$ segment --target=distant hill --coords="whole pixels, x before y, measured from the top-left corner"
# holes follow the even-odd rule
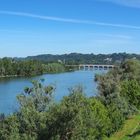
[[[29,56],[24,59],[32,60],[30,59],[34,60],[38,60],[46,62],[59,62],[67,64],[86,64],[84,63],[89,64],[89,63],[96,64],[109,64],[120,63],[125,60],[128,59],[139,59],[140,61],[140,55],[136,54],[119,53],[107,54],[97,54],[99,55],[91,54],[87,54],[75,53],[71,53],[69,54],[55,55],[49,54],[45,54],[34,56]]]

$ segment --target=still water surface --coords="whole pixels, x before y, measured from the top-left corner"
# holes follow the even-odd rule
[[[78,71],[66,73],[56,74],[46,74],[32,78],[8,78],[0,79],[0,113],[10,114],[11,113],[15,110],[16,110],[17,106],[16,100],[16,96],[22,92],[24,88],[31,85],[30,81],[35,79],[36,80],[43,79],[41,78],[45,79],[45,83],[46,85],[50,84],[55,85],[56,89],[55,93],[54,94],[54,98],[56,101],[60,101],[63,97],[64,96],[68,95],[69,93],[68,89],[77,85],[82,85],[87,96],[95,96],[97,93],[97,83],[94,82],[94,78],[96,73],[101,74],[106,72],[107,71],[103,71],[99,70],[101,71]]]

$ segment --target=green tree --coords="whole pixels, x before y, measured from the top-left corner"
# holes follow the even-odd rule
[[[52,140],[56,139],[57,140],[62,140],[60,139],[67,140],[74,140],[78,139],[81,140],[98,139],[102,139],[106,135],[108,134],[108,128],[109,124],[108,113],[106,109],[102,103],[98,100],[94,98],[89,99],[83,95],[83,90],[82,92],[81,88],[77,88],[73,90],[72,90],[70,95],[68,97],[64,97],[64,98],[60,104],[58,104],[51,108],[47,118],[48,118],[46,122],[46,128],[40,138],[42,140],[48,139]]]
[[[19,127],[20,125],[18,121],[18,119],[16,115],[11,115],[13,116],[10,116],[1,121],[0,122],[0,140],[19,140],[20,138],[19,131],[20,127]]]
[[[34,108],[38,111],[41,112],[47,110],[49,106],[49,104],[52,100],[52,94],[54,90],[54,87],[52,86],[44,86],[43,87],[42,82],[34,81],[32,81],[33,86],[30,88],[31,87],[27,87],[25,88],[23,93],[17,96],[17,98],[21,108],[25,107],[29,107],[29,106]]]
[[[123,81],[121,85],[121,95],[126,98],[126,99],[130,105],[134,105],[135,106],[138,108],[140,108],[140,87],[139,83],[135,80],[131,80],[127,81]]]
[[[123,80],[127,80],[125,79],[130,80],[131,80],[135,79],[139,81],[140,83],[140,61],[131,59],[132,60],[128,60],[124,62],[121,66],[121,67],[123,71],[122,76]]]

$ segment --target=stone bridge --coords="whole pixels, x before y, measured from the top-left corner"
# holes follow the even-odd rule
[[[88,64],[82,64],[78,65],[66,65],[66,67],[74,67],[79,69],[80,70],[109,70],[115,68],[115,66],[113,65],[102,65]]]

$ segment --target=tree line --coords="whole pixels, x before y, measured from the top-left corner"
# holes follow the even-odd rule
[[[3,140],[103,140],[108,138],[122,127],[125,121],[134,115],[139,113],[140,107],[140,62],[136,60],[127,60],[120,65],[120,67],[110,71],[106,74],[102,75],[97,75],[96,80],[98,83],[98,93],[96,97],[87,97],[84,93],[83,88],[79,86],[74,88],[70,88],[70,94],[66,96],[58,103],[54,102],[52,97],[54,93],[55,87],[49,85],[44,87],[42,81],[32,81],[33,87],[26,87],[24,91],[17,98],[20,106],[19,110],[11,115],[7,116],[1,115],[0,120],[0,139]]]
[[[15,60],[11,58],[2,58],[4,59],[0,59],[0,77],[13,76],[31,76],[40,75],[44,73],[52,73],[63,72],[65,71],[65,67],[61,64],[57,63],[51,63],[49,64],[41,62],[43,61],[33,60],[23,60],[21,61]]]

